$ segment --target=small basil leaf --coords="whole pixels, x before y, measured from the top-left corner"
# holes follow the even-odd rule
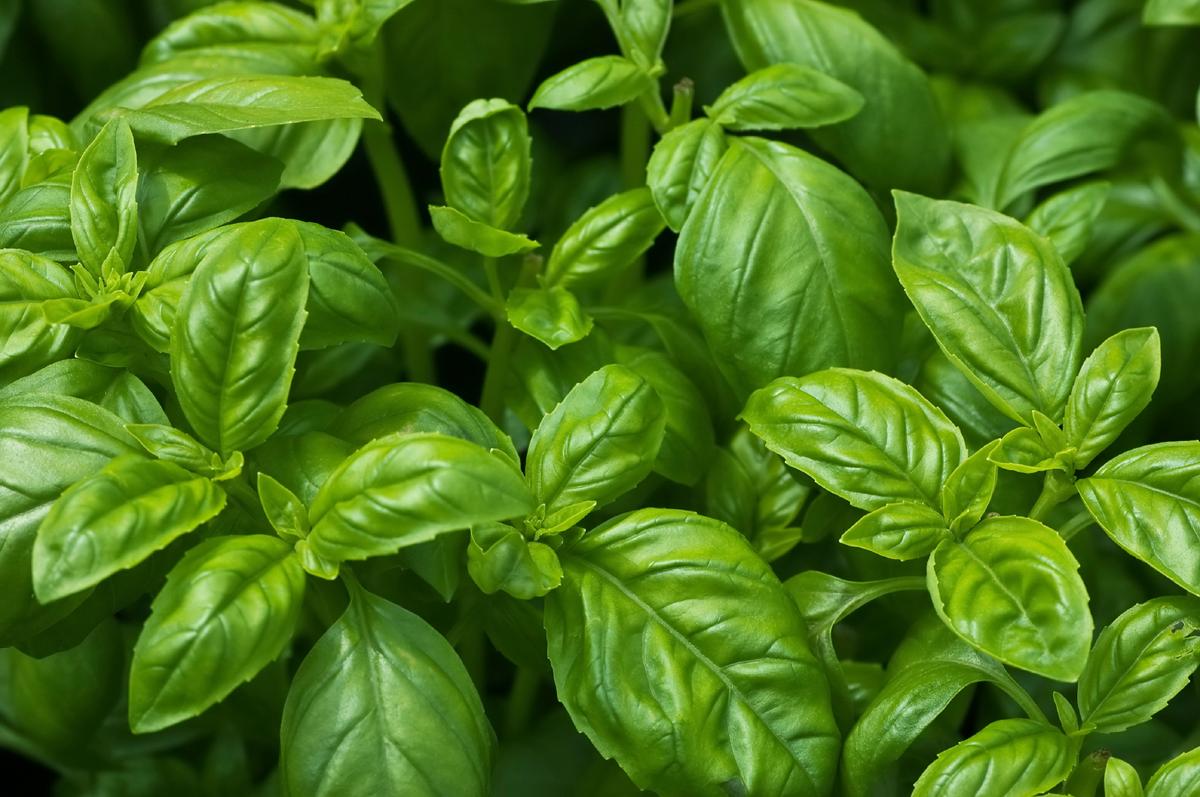
[[[971,737],[939,755],[918,779],[913,792],[913,797],[928,797],[966,793],[1033,797],[1057,785],[1067,777],[1075,762],[1075,753],[1072,743],[1065,735],[1046,723],[1027,719],[1006,719],[993,722]]]
[[[555,285],[550,287],[534,289],[518,288],[509,293],[506,305],[506,313],[509,323],[514,327],[538,340],[553,350],[586,337],[592,329],[593,320],[584,310],[575,295],[565,288]]]
[[[858,508],[869,511],[896,501],[920,502],[940,510],[938,496],[947,477],[967,455],[960,431],[910,386],[878,373],[834,368],[800,378],[782,377],[751,396],[741,416],[770,449],[781,455],[785,461]]]
[[[651,470],[664,436],[666,415],[662,400],[648,382],[623,365],[608,365],[573,387],[559,405],[542,419],[530,441],[526,465],[526,478],[537,501],[546,504],[548,514],[580,501],[593,500],[602,505],[620,496],[641,482]]]
[[[1040,435],[1035,431],[1027,427],[1020,427],[1004,435],[989,456],[989,460],[1000,468],[1011,471],[1028,474],[1057,470],[1066,470],[1067,466],[1048,448]]]
[[[284,708],[281,735],[280,779],[288,793],[325,797],[349,794],[413,794],[477,796],[489,794],[495,739],[479,696],[463,664],[447,641],[419,616],[355,586],[348,609],[312,647],[293,679]]]
[[[1001,443],[993,441],[962,461],[948,477],[943,487],[941,496],[943,516],[952,533],[960,537],[983,518],[995,490],[997,478],[996,465],[990,458]]]
[[[290,541],[304,538],[308,533],[310,526],[307,509],[301,499],[277,480],[266,473],[260,472],[257,477],[257,491],[265,514],[273,529],[284,539]]]
[[[928,582],[935,609],[949,627],[972,645],[1006,663],[1059,681],[1074,682],[1084,668],[1093,627],[1088,607],[1088,594],[1078,574],[1078,563],[1057,532],[1027,518],[1008,516],[985,519],[960,541],[947,540],[939,544],[928,561]]]
[[[1039,410],[1054,420],[1061,419],[1072,381],[1082,358],[1083,313],[1079,293],[1060,256],[1047,241],[1013,219],[983,208],[898,192],[894,193],[899,218],[894,244],[894,267],[902,285],[944,353],[998,409],[1018,421],[1030,424],[1032,410]]]
[[[888,558],[905,561],[926,556],[949,534],[943,515],[926,504],[901,502],[886,505],[869,513],[858,521],[840,537],[842,544],[864,549]]]
[[[72,485],[54,504],[39,528],[32,554],[34,590],[44,604],[88,588],[119,571],[132,568],[156,551],[217,515],[225,506],[226,494],[209,479],[197,476],[172,463],[133,455],[116,458],[99,472]]]
[[[365,445],[344,461],[330,476],[310,504],[312,531],[301,545],[332,562],[390,554],[406,546],[431,540],[441,533],[526,515],[535,505],[514,462],[464,440],[439,434],[394,434]]]
[[[560,585],[563,573],[557,555],[549,546],[538,542],[529,542],[513,527],[503,524],[481,524],[472,528],[467,562],[468,572],[482,591],[487,594],[503,591],[518,599],[527,600],[545,595]]]
[[[624,53],[639,63],[647,65],[657,63],[665,43],[672,16],[672,0],[596,0],[604,11]]]
[[[211,538],[193,548],[171,571],[134,648],[130,677],[129,712],[130,727],[137,733],[156,731],[202,713],[279,656],[289,643],[300,612],[305,586],[304,574],[288,543],[262,534]]]
[[[531,168],[530,141],[525,116],[521,109],[503,100],[475,100],[466,106],[452,124],[442,153],[440,174],[447,205],[473,220],[500,230],[510,230],[519,220],[529,193]]]
[[[1191,441],[1150,445],[1125,452],[1102,465],[1092,477],[1078,482],[1079,494],[1088,510],[1112,540],[1133,556],[1143,561],[1193,594],[1200,594],[1200,551],[1194,543],[1200,525],[1200,484],[1196,478],[1200,468],[1200,444]]]
[[[1065,263],[1069,264],[1082,254],[1091,238],[1094,224],[1103,210],[1111,189],[1110,183],[1097,181],[1070,188],[1053,195],[1038,205],[1025,219],[1025,225],[1051,241]]]
[[[1076,448],[1075,467],[1082,469],[1119,436],[1121,432],[1149,403],[1159,380],[1161,366],[1160,343],[1157,330],[1151,327],[1126,330],[1108,338],[1085,360],[1075,380],[1068,402],[1064,424],[1068,444]]]
[[[549,286],[572,286],[582,283],[595,283],[598,279],[610,277],[628,266],[648,250],[664,227],[663,221],[656,209],[650,191],[644,187],[610,196],[599,204],[589,209],[566,230],[552,251],[543,276],[543,283]]]
[[[369,48],[388,19],[408,5],[413,0],[315,0],[315,10],[318,24],[326,41],[325,47],[332,52],[343,52],[349,50]]]
[[[445,241],[459,247],[480,253],[487,257],[497,258],[529,251],[538,247],[539,243],[522,234],[508,232],[474,220],[454,208],[438,206],[430,206],[429,211],[434,228]]]
[[[138,232],[138,169],[133,137],[128,125],[119,119],[105,125],[81,155],[72,177],[70,203],[71,232],[81,263],[97,278],[111,255],[116,261],[111,267],[116,273],[124,273],[131,262]]]
[[[41,309],[47,302],[75,296],[75,285],[69,271],[54,261],[25,252],[14,250],[0,250],[0,385],[30,374],[47,365],[68,356],[79,339],[79,331],[71,327],[51,324],[45,317]]]
[[[1200,786],[1200,746],[1176,757],[1161,766],[1146,784],[1145,797],[1167,797],[1195,793]]]
[[[645,92],[653,90],[654,82],[649,72],[634,62],[619,56],[600,56],[577,63],[546,79],[538,87],[528,105],[529,109],[543,108],[570,111],[581,111],[610,108],[630,102]]]
[[[656,144],[648,162],[646,181],[658,209],[669,227],[676,232],[680,231],[696,200],[727,148],[725,135],[720,126],[707,119],[698,119],[667,132]]]
[[[0,400],[21,395],[36,394],[52,394],[75,397],[98,405],[130,424],[167,424],[168,420],[154,395],[142,381],[124,369],[112,368],[81,359],[67,359],[49,365],[28,376],[10,383],[0,391]]]
[[[863,96],[846,84],[820,71],[796,63],[782,63],[756,70],[727,88],[705,112],[714,122],[729,130],[775,130],[818,127],[847,120],[859,112],[864,104]]]
[[[171,426],[158,424],[127,424],[126,429],[148,453],[158,459],[165,460],[196,473],[209,473],[213,461],[214,453],[186,433]]]
[[[1103,783],[1104,787],[1104,797],[1144,797],[1144,793],[1138,772],[1129,763],[1114,757],[1110,757],[1105,767]]]

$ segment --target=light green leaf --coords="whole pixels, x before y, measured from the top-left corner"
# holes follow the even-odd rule
[[[442,153],[440,174],[447,205],[473,220],[500,230],[510,230],[519,220],[529,194],[531,169],[530,140],[525,115],[520,108],[500,99],[481,100],[468,104],[453,122]]]
[[[266,219],[226,229],[211,241],[182,295],[171,338],[171,375],[182,410],[201,440],[226,457],[236,450],[249,450],[266,439],[274,430],[285,408],[303,322],[309,282],[302,240],[290,223],[276,219]]]
[[[1081,470],[1119,436],[1121,432],[1149,403],[1159,380],[1161,365],[1160,342],[1157,330],[1151,326],[1123,331],[1108,338],[1085,360],[1075,380],[1068,402],[1064,424],[1068,444],[1076,448],[1075,467]]]
[[[1026,226],[1051,241],[1065,263],[1069,264],[1082,254],[1091,239],[1094,225],[1104,208],[1111,190],[1110,184],[1102,181],[1094,181],[1066,189],[1051,196],[1039,204],[1025,219]]]
[[[1082,358],[1083,312],[1078,292],[1060,256],[1048,242],[1013,219],[979,207],[894,192],[899,219],[894,244],[894,269],[912,302],[945,354],[997,408],[1016,420],[1030,424],[1032,410],[1039,410],[1056,421],[1061,419],[1067,396]]]
[[[482,591],[488,595],[503,591],[519,599],[526,600],[543,596],[560,585],[563,576],[560,563],[553,549],[543,543],[526,541],[518,530],[505,524],[489,523],[472,527],[467,563],[468,572]]]
[[[71,233],[69,213],[70,199],[70,173],[64,173],[47,180],[19,189],[0,209],[0,249],[18,249],[63,263],[74,262],[77,258]]]
[[[444,240],[456,246],[495,258],[530,251],[538,247],[539,243],[522,234],[512,233],[473,220],[452,207],[430,206],[429,211],[434,228]]]
[[[25,172],[29,137],[28,132],[28,107],[17,106],[0,110],[0,138],[7,142],[0,154],[0,206],[21,187],[22,176]],[[3,52],[3,45],[0,43],[0,56]]]
[[[58,299],[75,297],[76,289],[71,273],[67,269],[51,260],[18,250],[0,250],[0,385],[33,373],[42,367],[69,356],[79,338],[79,331],[69,326],[50,324],[41,309],[48,303]]]
[[[648,382],[631,370],[621,365],[609,365],[600,369],[575,386],[558,405],[541,420],[530,441],[526,463],[526,477],[537,502],[546,504],[548,514],[583,500],[594,500],[600,506],[620,496],[641,482],[651,470],[664,436],[666,413],[662,400]]]
[[[1004,516],[985,519],[960,541],[947,540],[939,544],[928,561],[927,578],[935,609],[947,625],[970,644],[1006,663],[1055,680],[1074,682],[1084,668],[1093,628],[1086,589],[1078,574],[1078,563],[1058,533],[1027,517]]]
[[[1179,795],[1195,793],[1200,786],[1200,746],[1176,757],[1162,766],[1147,782],[1145,792],[1146,797],[1175,797]]]
[[[1143,10],[1142,20],[1145,25],[1171,25],[1175,26],[1184,25],[1200,25],[1200,0],[1147,0]]]
[[[266,473],[260,472],[257,477],[257,491],[264,513],[272,527],[286,542],[305,538],[310,528],[307,509],[301,499],[280,482]]]
[[[592,284],[603,278],[608,278],[627,267],[648,250],[664,227],[663,219],[657,211],[650,191],[643,187],[610,196],[598,205],[590,208],[569,227],[552,250],[542,280],[546,286],[572,286],[582,283]]]
[[[111,274],[125,273],[131,263],[138,232],[138,166],[132,133],[124,121],[114,120],[105,125],[81,155],[72,177],[70,205],[71,232],[80,261],[94,276],[100,277],[105,271],[101,268],[111,261],[107,268]]]
[[[840,537],[840,541],[844,544],[866,550],[888,558],[904,561],[927,556],[942,540],[951,537],[942,514],[928,505],[920,503],[898,502],[883,506],[869,513],[858,521]]]
[[[534,503],[515,463],[503,455],[490,453],[473,443],[439,434],[392,434],[361,447],[333,472],[310,504],[312,531],[300,547],[307,547],[323,558],[334,562],[390,554],[404,547],[431,540],[442,533],[521,516],[532,510]]]
[[[1097,522],[1118,545],[1192,593],[1200,594],[1200,498],[1200,442],[1174,442],[1150,445],[1124,452],[1101,466],[1091,477],[1078,482],[1079,493],[1085,505]]]
[[[28,376],[10,383],[0,391],[0,401],[17,396],[33,394],[51,394],[75,397],[99,405],[128,423],[139,424],[164,424],[168,422],[166,416],[154,395],[144,383],[127,371],[75,358],[58,361]]]
[[[669,227],[676,232],[680,231],[696,200],[727,148],[726,137],[720,126],[707,119],[697,119],[667,132],[656,144],[648,162],[646,181],[655,203]]]
[[[1103,784],[1104,788],[1104,797],[1144,797],[1144,793],[1139,775],[1135,769],[1128,763],[1118,758],[1110,757],[1105,767]]]
[[[211,538],[191,549],[169,574],[166,585],[154,600],[151,612],[134,649],[130,678],[129,719],[134,733],[145,733],[165,728],[202,713],[279,656],[289,643],[299,615],[305,588],[305,576],[288,543],[262,534]]]
[[[643,65],[650,66],[658,62],[667,37],[672,15],[673,0],[596,0],[604,12],[623,52],[630,58]]]
[[[752,395],[741,415],[752,431],[789,464],[860,509],[870,511],[899,500],[923,503],[939,511],[941,507],[938,498],[943,482],[967,455],[960,432],[945,416],[908,385],[879,373],[836,368],[799,378],[783,377]]]
[[[74,484],[56,501],[40,526],[32,554],[34,589],[39,600],[46,603],[89,588],[120,570],[130,569],[177,538],[216,516],[225,506],[226,495],[209,479],[195,475],[170,462],[131,455],[115,459],[97,473]]]
[[[1004,435],[989,456],[990,461],[1003,469],[1020,473],[1030,474],[1058,470],[1067,471],[1067,466],[1047,445],[1037,432],[1027,427],[1019,427]]]
[[[941,754],[925,771],[915,785],[913,797],[954,797],[967,793],[984,797],[1034,797],[1057,785],[1067,777],[1074,765],[1075,751],[1072,742],[1059,731],[1046,723],[1027,719],[1006,719],[991,723],[978,733]]]
[[[309,797],[341,797],[345,795],[432,795],[483,797],[491,793],[491,776],[495,739],[481,701],[462,662],[446,640],[417,615],[354,586],[351,590],[351,604],[308,653],[292,681],[282,719],[280,779],[287,793]]]
[[[774,575],[738,534],[716,521],[676,510],[640,510],[605,523],[559,551],[564,571],[563,584],[546,597],[545,620],[557,693],[577,725],[605,757],[615,757],[638,786],[666,793],[698,795],[783,794],[812,797],[830,792],[837,755],[837,732],[829,707],[825,679],[805,640],[804,624]]]
[[[941,494],[943,516],[951,532],[957,536],[964,534],[983,518],[996,487],[997,476],[996,465],[989,459],[1000,443],[992,441],[961,462],[947,478]]]
[[[369,48],[388,19],[409,4],[413,0],[316,0],[315,5],[316,16],[329,50],[339,52],[352,48],[362,49]]]
[[[753,130],[775,130],[818,127],[844,121],[854,116],[864,107],[863,96],[846,84],[818,70],[795,63],[781,63],[756,70],[727,88],[705,112],[712,120],[726,129],[742,131]]]
[[[528,105],[529,109],[544,108],[568,111],[581,111],[610,108],[630,102],[643,93],[654,89],[654,80],[648,70],[621,56],[601,56],[579,62],[544,80],[538,87]]]
[[[169,462],[193,472],[213,476],[221,471],[214,471],[214,462],[220,465],[220,459],[216,454],[183,431],[171,426],[162,424],[127,424],[126,429],[151,456]]]
[[[141,52],[142,67],[185,57],[199,51],[218,57],[231,51],[270,49],[301,54],[310,58],[314,56],[319,36],[318,28],[312,16],[277,3],[268,3],[235,1],[221,3],[199,8],[189,14],[174,21],[155,36]]]
[[[508,321],[512,326],[537,339],[553,350],[586,337],[592,329],[593,320],[583,309],[575,295],[565,288],[556,285],[537,289],[515,288],[508,296],[506,310]]]

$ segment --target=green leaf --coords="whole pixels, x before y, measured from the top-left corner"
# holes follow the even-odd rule
[[[654,90],[654,79],[647,69],[621,56],[602,56],[588,59],[573,65],[546,79],[539,85],[528,105],[528,109],[544,108],[568,111],[583,111],[609,108],[631,102],[643,93]]]
[[[351,48],[368,49],[375,40],[383,26],[392,16],[409,4],[413,0],[316,0],[315,9],[318,23],[331,51],[344,51]]]
[[[302,241],[291,224],[277,219],[266,219],[228,229],[211,241],[182,295],[171,338],[171,375],[182,410],[201,440],[226,457],[236,450],[249,450],[267,438],[274,430],[285,408],[303,322],[309,282]]]
[[[638,63],[649,66],[658,62],[666,40],[671,21],[673,0],[596,0],[604,12],[623,52]]]
[[[895,272],[922,319],[932,332],[943,352],[1000,411],[1023,423],[1030,423],[1032,410],[1039,410],[1054,420],[1061,419],[1067,396],[1082,357],[1083,312],[1078,292],[1060,256],[1048,242],[1013,219],[979,207],[894,192],[899,218],[893,251]]]
[[[1098,637],[1079,681],[1078,701],[1083,723],[1094,725],[1097,733],[1116,733],[1147,721],[1187,685],[1190,677],[1200,663],[1200,642],[1195,635],[1200,628],[1200,600],[1180,596],[1154,599],[1131,607],[1104,629]]]
[[[1091,239],[1094,225],[1104,209],[1111,190],[1110,184],[1102,181],[1094,181],[1066,189],[1049,197],[1032,210],[1023,223],[1031,229],[1051,241],[1065,263],[1069,264],[1082,254]]]
[[[1005,795],[1009,797],[1033,797],[1057,785],[1069,775],[1075,760],[1075,751],[1070,740],[1059,731],[1046,723],[1027,719],[1006,719],[991,723],[978,733],[941,754],[923,773],[914,788],[913,797],[951,796],[967,793],[982,795]]]
[[[1146,327],[1126,330],[1108,338],[1085,360],[1073,385],[1066,410],[1064,429],[1069,445],[1076,447],[1075,466],[1081,470],[1120,435],[1124,429],[1149,403],[1159,380],[1161,366],[1160,341],[1156,328]]]
[[[613,195],[588,210],[566,230],[551,252],[542,280],[546,286],[573,286],[584,283],[593,284],[626,268],[649,249],[664,227],[663,219],[657,211],[650,191],[643,187]]]
[[[268,473],[260,472],[257,477],[257,491],[264,512],[273,529],[286,541],[302,539],[307,536],[310,526],[307,509],[301,499]]]
[[[592,329],[593,320],[583,309],[575,295],[565,288],[556,285],[537,289],[517,288],[510,293],[507,300],[506,313],[509,323],[516,328],[540,341],[553,350],[586,337]]]
[[[9,384],[0,391],[0,401],[16,396],[34,394],[53,394],[75,397],[99,405],[128,423],[139,424],[154,424],[167,423],[167,419],[157,400],[145,384],[127,371],[79,359],[61,360]]]
[[[1150,445],[1125,452],[1104,464],[1091,477],[1078,482],[1079,493],[1088,510],[1113,541],[1133,556],[1143,561],[1191,593],[1200,594],[1200,547],[1196,542],[1200,529],[1200,442],[1175,442]]]
[[[443,388],[419,383],[401,383],[382,387],[365,395],[344,409],[329,428],[330,433],[359,446],[391,434],[402,433],[435,432],[473,442],[487,449],[498,449],[514,463],[521,462],[512,441],[482,411]]]
[[[253,456],[259,471],[270,475],[299,497],[307,506],[311,506],[319,491],[333,474],[354,451],[354,446],[329,434],[321,432],[309,432],[292,436],[274,436],[254,452]]]
[[[1145,25],[1200,25],[1200,2],[1196,0],[1147,0],[1143,9],[1142,20]]]
[[[280,655],[289,643],[299,615],[305,588],[304,574],[288,543],[263,534],[212,538],[196,546],[172,569],[134,648],[130,674],[129,719],[135,734],[163,729],[206,711]]]
[[[74,484],[56,501],[39,527],[32,554],[34,591],[40,601],[47,603],[91,587],[120,570],[132,568],[156,551],[217,515],[225,507],[225,494],[209,479],[197,476],[169,462],[133,455],[117,458],[99,472]]]
[[[544,595],[559,586],[562,580],[562,569],[557,556],[552,548],[540,542],[528,542],[514,527],[503,524],[489,523],[472,527],[467,563],[468,571],[475,582],[486,595],[503,591],[518,599],[527,600]]]
[[[49,323],[41,310],[48,302],[77,295],[74,280],[67,269],[51,260],[19,250],[0,250],[0,385],[30,374],[49,364],[69,356],[79,338],[79,332],[74,328]]]
[[[995,490],[997,479],[996,467],[990,458],[999,444],[993,441],[962,461],[948,477],[943,487],[941,496],[943,516],[951,532],[957,536],[964,534],[980,521],[985,513]]]
[[[1104,797],[1145,797],[1140,778],[1136,770],[1128,763],[1118,758],[1110,757],[1105,767],[1103,784],[1104,788]]]
[[[559,551],[564,571],[563,585],[546,597],[545,620],[557,692],[575,723],[605,757],[614,757],[639,787],[667,793],[819,795],[830,790],[837,756],[837,731],[830,711],[824,677],[805,640],[805,626],[775,576],[738,534],[716,521],[676,510],[641,510],[612,520]]]
[[[522,234],[512,233],[473,220],[459,211],[451,207],[429,206],[429,211],[433,225],[439,236],[449,243],[494,258],[530,251],[538,247],[539,243]]]
[[[111,262],[106,268],[114,275],[125,272],[131,263],[138,232],[138,169],[133,137],[128,125],[119,119],[105,125],[81,155],[72,177],[70,203],[71,234],[81,263],[96,277],[108,276],[102,268]]]
[[[335,469],[310,504],[312,531],[302,545],[330,562],[386,555],[408,546],[430,540],[442,533],[521,516],[533,509],[534,503],[515,463],[503,455],[490,453],[471,442],[439,434],[393,434],[363,446]]]
[[[191,136],[213,133],[227,133],[264,127],[334,119],[380,119],[379,114],[363,100],[360,91],[347,81],[332,78],[282,75],[234,75],[203,78],[175,87],[156,97],[137,110],[129,111],[123,116],[135,133],[156,141],[173,144]]]
[[[747,393],[782,375],[809,373],[830,366],[890,369],[900,329],[902,300],[887,272],[887,230],[872,200],[858,183],[823,161],[786,144],[754,138],[734,139],[701,193],[682,230],[675,255],[675,285],[732,385]]]
[[[775,130],[818,127],[848,120],[862,110],[864,102],[863,96],[846,84],[818,70],[795,63],[781,63],[754,71],[727,88],[705,112],[712,120],[726,129],[742,131],[753,130]]]
[[[1200,787],[1200,746],[1176,757],[1161,766],[1146,784],[1145,797],[1170,797],[1193,793]]]
[[[526,477],[536,501],[546,504],[548,514],[580,501],[595,500],[599,506],[608,503],[634,487],[648,475],[652,468],[664,435],[666,415],[662,400],[648,382],[631,370],[621,365],[607,365],[575,386],[558,405],[541,420],[530,441],[526,463]]]
[[[1066,470],[1067,466],[1047,445],[1037,432],[1027,427],[1019,427],[1004,435],[989,456],[989,460],[1003,469],[1020,473],[1030,474],[1058,470]]]
[[[752,395],[741,415],[752,431],[789,464],[860,509],[871,511],[896,501],[919,502],[940,511],[939,492],[950,474],[967,455],[960,432],[945,416],[908,385],[879,373],[836,368],[799,378],[783,377]]]
[[[946,624],[970,644],[1008,664],[1060,681],[1075,682],[1084,667],[1093,626],[1088,607],[1089,596],[1078,574],[1078,563],[1058,533],[1029,518],[1005,516],[985,519],[960,541],[944,540],[928,559],[928,584],[935,608]]]
[[[473,220],[500,230],[509,230],[518,222],[529,194],[531,167],[530,140],[525,116],[520,108],[503,100],[474,100],[466,106],[452,124],[442,153],[440,174],[447,205]]]
[[[69,214],[70,196],[70,178],[66,175],[59,176],[22,188],[0,208],[0,249],[18,249],[61,262],[74,262],[77,258],[71,234]]]
[[[495,738],[467,670],[444,638],[417,615],[354,586],[350,605],[307,654],[289,689],[282,720],[280,778],[287,793],[326,797],[350,794],[417,794],[480,797],[491,793],[491,775]]]
[[[707,119],[697,119],[667,132],[656,144],[648,162],[646,181],[655,203],[667,224],[675,233],[680,231],[694,204],[727,148],[725,133],[720,126]]]
[[[0,137],[8,143],[0,154],[0,208],[6,200],[21,187],[21,180],[26,168],[28,141],[28,108],[20,106],[0,110]],[[3,55],[3,46],[0,42],[0,55]],[[0,29],[4,25],[0,20]]]
[[[126,429],[150,455],[158,459],[167,461],[195,473],[214,477],[222,474],[224,468],[218,456],[186,433],[169,425],[155,424],[127,424]]]
[[[858,521],[840,537],[842,544],[864,549],[888,558],[905,561],[926,556],[944,539],[949,537],[950,533],[942,514],[926,504],[899,502],[883,506],[869,513]]]
[[[141,66],[166,62],[200,52],[209,55],[231,55],[239,50],[272,49],[312,57],[320,34],[312,16],[276,3],[242,2],[226,2],[196,9],[189,14],[173,21],[148,42],[141,54]]]

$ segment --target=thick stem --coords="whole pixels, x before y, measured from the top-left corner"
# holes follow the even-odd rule
[[[1061,471],[1050,471],[1046,473],[1042,490],[1028,514],[1029,518],[1043,522],[1052,510],[1075,493],[1074,481],[1073,477]]]
[[[694,83],[690,78],[684,77],[673,87],[673,96],[668,125],[668,129],[674,129],[687,123],[691,120],[695,90]]]
[[[620,154],[621,177],[624,188],[631,189],[645,184],[645,169],[650,153],[650,125],[647,115],[639,104],[630,103],[621,108]]]
[[[1102,749],[1094,752],[1080,760],[1065,783],[1065,792],[1074,797],[1094,797],[1103,779],[1105,768],[1111,755],[1108,750]]]
[[[503,315],[496,317],[496,325],[487,364],[480,402],[480,409],[499,426],[503,426],[504,402],[504,390],[512,349],[516,339],[516,332]],[[497,263],[494,258],[485,258],[484,268],[492,294],[492,298],[500,308],[504,306],[505,296],[498,272]]]
[[[1085,509],[1073,516],[1063,523],[1059,529],[1059,534],[1065,541],[1069,541],[1075,535],[1094,524],[1094,520],[1089,511]]]

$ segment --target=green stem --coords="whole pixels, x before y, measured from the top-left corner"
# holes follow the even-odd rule
[[[518,736],[526,730],[533,712],[540,685],[541,675],[538,671],[525,667],[519,667],[516,671],[514,681],[506,701],[504,713],[504,735],[509,738]]]
[[[690,78],[684,77],[673,87],[673,97],[667,129],[672,130],[691,121],[695,90],[694,83]]]
[[[1093,752],[1079,761],[1066,782],[1064,789],[1066,793],[1075,797],[1094,797],[1102,781],[1107,762],[1111,754],[1106,750],[1101,749]]]
[[[1048,471],[1045,477],[1042,490],[1028,514],[1029,518],[1043,522],[1052,510],[1075,493],[1073,477],[1061,471]]]
[[[1064,522],[1059,529],[1059,534],[1065,541],[1069,541],[1074,536],[1081,531],[1091,526],[1095,522],[1088,510],[1084,509]]]
[[[621,107],[620,156],[620,164],[622,183],[626,189],[632,189],[645,184],[645,169],[650,153],[650,125],[647,115],[640,105],[631,103]]]
[[[516,331],[502,314],[496,316],[496,325],[487,364],[480,402],[481,410],[499,426],[503,426],[504,402],[504,389],[509,367],[509,362],[513,347],[516,341]],[[495,258],[485,258],[484,268],[494,301],[502,308],[505,302],[503,288],[501,283]]]
[[[459,271],[440,261],[416,251],[402,246],[388,245],[386,249],[386,258],[390,260],[434,274],[454,286],[494,318],[503,316],[503,300],[498,300],[475,284],[472,280]]]

